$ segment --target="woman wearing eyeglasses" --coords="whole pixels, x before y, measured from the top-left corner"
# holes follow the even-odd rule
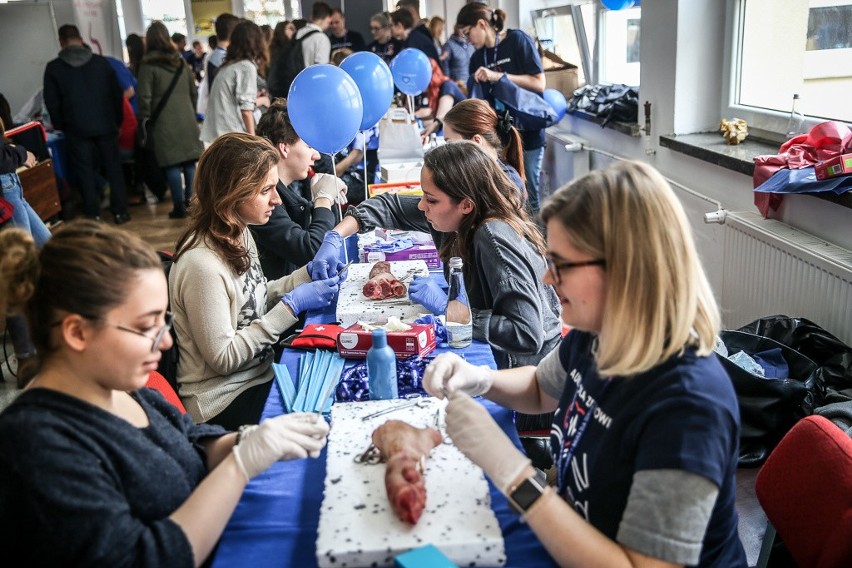
[[[404,48],[403,42],[393,37],[391,31],[391,25],[386,13],[380,12],[371,17],[370,22],[370,32],[374,40],[368,44],[367,49],[381,58],[388,64]]]
[[[543,93],[546,85],[542,63],[532,38],[520,29],[504,30],[506,15],[503,10],[491,8],[482,3],[469,3],[462,7],[457,16],[456,25],[461,26],[463,34],[476,49],[469,62],[468,94],[472,97],[476,96],[473,90],[474,82],[482,88],[481,95],[494,108],[500,110],[501,103],[492,95],[492,85],[504,77],[519,87],[539,94]],[[523,155],[529,206],[534,213],[539,210],[539,189],[545,142],[545,134],[543,129],[521,131],[524,151]]]
[[[573,327],[559,347],[534,367],[495,372],[468,364],[453,354],[441,355],[428,367],[424,377],[425,390],[441,398],[448,392],[447,430],[455,446],[479,465],[519,512],[560,566],[747,566],[737,531],[735,488],[740,419],[737,400],[729,379],[712,352],[719,325],[719,311],[698,257],[684,210],[666,181],[654,168],[634,161],[593,172],[559,190],[545,203],[541,214],[546,224],[549,260],[544,281],[556,287],[565,323]],[[485,408],[469,397],[480,395],[522,412],[555,412],[551,435],[551,451],[557,473],[556,487],[549,487],[489,416]]]
[[[318,456],[329,426],[309,413],[276,417],[238,435],[217,426],[197,424],[156,391],[145,388],[150,372],[156,369],[161,351],[170,347],[167,283],[157,254],[137,236],[105,224],[87,220],[67,223],[38,252],[30,236],[16,228],[0,231],[0,316],[10,308],[27,308],[39,357],[36,375],[0,417],[0,547],[25,566],[200,566],[210,555],[249,480],[278,461]]]
[[[357,232],[366,232],[376,227],[430,232],[445,266],[454,255],[463,258],[468,297],[473,315],[473,337],[490,344],[498,367],[505,368],[535,364],[558,344],[561,330],[558,303],[552,287],[542,282],[540,276],[545,271],[544,242],[539,230],[528,217],[517,191],[494,159],[475,143],[467,141],[436,147],[426,154],[421,174],[422,198],[385,194],[369,199],[349,210],[335,231],[344,237]],[[436,278],[416,276],[409,287],[410,298],[436,314],[445,314],[448,296]]]
[[[266,224],[282,201],[277,192],[279,152],[266,139],[242,133],[229,133],[218,137],[199,159],[196,181],[196,199],[187,229],[178,241],[169,278],[169,288],[179,352],[177,375],[181,400],[196,421],[219,424],[233,430],[244,424],[256,424],[263,410],[273,379],[274,346],[282,334],[297,323],[300,312],[329,306],[338,292],[339,246],[322,243],[310,263],[279,279],[267,281],[263,273],[256,244],[248,226]]]

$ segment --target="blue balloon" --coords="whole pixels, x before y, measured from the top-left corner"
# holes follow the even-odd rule
[[[634,0],[601,0],[601,3],[607,8],[615,11],[624,9],[632,7],[635,3]]]
[[[363,104],[363,115],[360,127],[361,130],[366,130],[374,126],[382,118],[389,108],[393,98],[394,88],[393,78],[389,67],[380,57],[373,53],[364,51],[351,54],[342,61],[339,67],[350,75],[355,82],[360,92]]]
[[[308,145],[323,153],[333,154],[343,149],[353,140],[359,129],[363,115],[363,104],[359,90],[353,79],[343,70],[335,66],[327,64],[316,64],[303,69],[295,78],[289,89],[287,100],[288,112],[294,130]]]
[[[560,122],[567,112],[567,101],[563,93],[555,89],[550,88],[543,91],[543,97],[553,108],[557,115]]]
[[[408,95],[417,95],[425,91],[431,81],[432,69],[428,58],[424,52],[415,48],[405,48],[389,63],[395,85],[399,90]]]

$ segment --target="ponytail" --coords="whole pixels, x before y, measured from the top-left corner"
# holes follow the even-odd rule
[[[497,120],[496,131],[500,139],[503,150],[502,160],[516,169],[522,181],[526,181],[523,157],[523,149],[522,140],[519,132],[513,125],[513,120],[508,110],[497,115]]]

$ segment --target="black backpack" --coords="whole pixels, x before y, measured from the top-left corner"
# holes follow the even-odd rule
[[[267,80],[267,87],[272,98],[287,97],[290,86],[298,73],[305,68],[302,47],[302,42],[307,38],[316,33],[321,33],[317,30],[313,30],[298,39],[293,39],[283,47],[281,51],[270,64]]]

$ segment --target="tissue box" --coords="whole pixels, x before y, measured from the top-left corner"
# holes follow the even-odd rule
[[[416,244],[410,248],[394,252],[376,251],[369,250],[369,245],[365,246],[361,256],[361,262],[367,262],[372,263],[383,260],[392,261],[402,261],[423,260],[428,268],[431,270],[441,269],[442,263],[436,249],[434,243],[424,243],[420,244]]]
[[[419,182],[421,170],[423,163],[420,159],[416,161],[404,161],[384,164],[380,163],[380,174],[383,181],[388,183],[412,181]]]
[[[821,180],[847,174],[852,174],[852,154],[844,154],[818,163],[814,166],[816,178]]]
[[[419,324],[409,324],[413,327],[408,331],[387,332],[387,343],[392,348],[398,359],[404,359],[414,356],[423,356],[434,350],[436,346],[435,330],[433,325]],[[367,352],[372,345],[372,335],[370,331],[364,330],[360,324],[356,323],[351,325],[339,334],[337,341],[338,352],[344,358],[366,358]]]

